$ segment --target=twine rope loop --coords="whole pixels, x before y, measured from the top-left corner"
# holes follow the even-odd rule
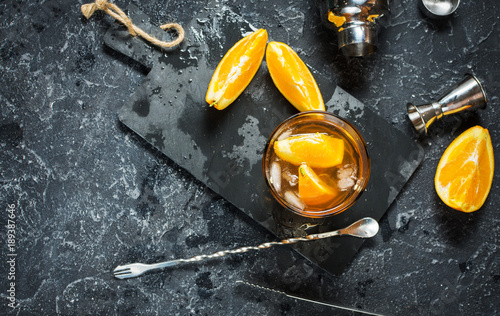
[[[116,5],[105,0],[96,0],[95,2],[82,5],[81,10],[84,16],[88,19],[94,14],[94,12],[99,10],[103,11],[125,25],[132,36],[139,36],[157,46],[164,48],[170,48],[179,44],[183,41],[185,34],[184,30],[180,24],[176,23],[169,23],[159,26],[164,30],[171,29],[175,29],[178,35],[177,38],[172,41],[168,42],[160,40],[144,31],[133,23],[129,17]]]

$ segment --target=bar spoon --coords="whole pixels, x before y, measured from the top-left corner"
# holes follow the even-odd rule
[[[139,276],[150,270],[171,267],[183,263],[200,261],[205,259],[222,257],[229,254],[243,253],[252,250],[257,250],[269,248],[276,245],[284,245],[291,244],[303,241],[309,241],[332,237],[345,235],[363,238],[370,238],[376,235],[379,229],[379,224],[375,219],[368,217],[359,220],[347,227],[338,230],[315,234],[306,235],[305,237],[290,238],[277,242],[269,242],[263,243],[257,246],[242,247],[231,250],[220,251],[207,255],[199,255],[184,259],[179,259],[152,264],[135,263],[117,266],[113,271],[114,276],[119,279],[125,279]]]

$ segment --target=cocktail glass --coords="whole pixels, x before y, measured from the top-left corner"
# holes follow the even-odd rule
[[[370,171],[370,162],[365,141],[355,127],[347,121],[335,115],[321,111],[310,111],[297,114],[283,121],[273,132],[269,138],[266,145],[263,158],[263,169],[266,182],[274,198],[287,209],[301,216],[313,218],[320,218],[341,213],[354,204],[366,187],[369,179]],[[313,135],[317,133],[327,135],[334,138],[341,138],[344,142],[344,150],[342,162],[332,167],[322,168],[314,168],[315,173],[328,182],[328,187],[334,188],[335,196],[327,202],[316,203],[310,200],[306,202],[301,197],[298,190],[299,172],[300,165],[286,161],[278,156],[274,149],[275,142],[299,135]]]

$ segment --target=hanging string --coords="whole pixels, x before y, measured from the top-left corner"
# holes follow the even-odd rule
[[[151,35],[150,35],[132,23],[131,19],[116,5],[105,0],[96,0],[94,3],[84,4],[81,8],[83,14],[88,20],[96,10],[101,10],[108,14],[125,25],[132,36],[139,36],[157,46],[164,48],[170,48],[180,44],[183,40],[185,35],[184,30],[180,24],[176,23],[168,23],[160,26],[163,30],[174,29],[177,31],[178,35],[175,40],[168,42],[162,41]]]

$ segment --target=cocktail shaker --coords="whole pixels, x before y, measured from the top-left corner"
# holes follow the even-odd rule
[[[444,116],[477,109],[484,109],[487,104],[486,94],[479,80],[473,75],[467,74],[464,79],[452,87],[440,97],[437,101],[433,101],[428,103],[416,106],[411,103],[407,103],[407,110],[409,118],[415,128],[420,134],[425,135],[430,125]]]
[[[359,57],[371,54],[377,50],[378,40],[378,34],[380,26],[379,22],[385,19],[389,16],[389,0],[324,0],[319,3],[321,13],[326,24],[337,31],[339,50],[346,56]]]

